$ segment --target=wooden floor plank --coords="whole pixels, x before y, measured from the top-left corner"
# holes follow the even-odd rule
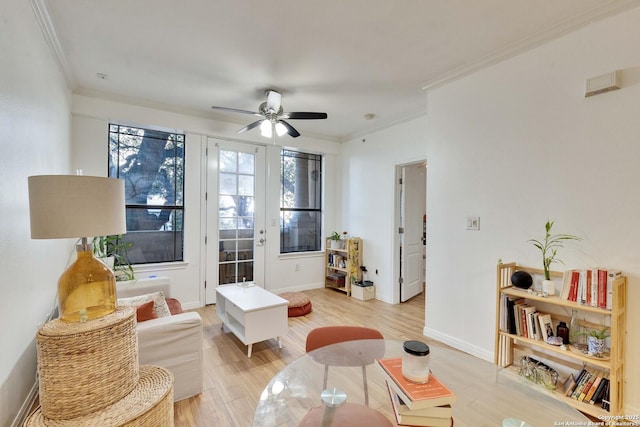
[[[343,293],[329,289],[316,289],[305,292],[313,303],[313,311],[305,316],[290,318],[288,334],[282,340],[284,348],[280,349],[275,339],[255,344],[251,358],[246,357],[247,348],[230,331],[221,329],[221,320],[217,317],[214,305],[196,309],[203,319],[204,337],[203,349],[204,357],[204,390],[201,395],[178,402],[174,405],[176,427],[208,426],[231,427],[252,426],[254,411],[262,391],[271,378],[288,364],[305,353],[305,339],[310,330],[320,326],[343,325],[367,326],[378,329],[385,338],[401,340],[413,339],[429,342],[422,334],[424,323],[424,293],[405,303],[393,305],[376,300],[362,301],[348,297]]]

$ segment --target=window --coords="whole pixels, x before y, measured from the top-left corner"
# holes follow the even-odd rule
[[[322,156],[318,155],[287,150],[281,150],[281,191],[280,214],[280,253],[286,253],[316,251],[321,250],[322,196]]]
[[[109,176],[125,180],[125,196],[127,231],[122,240],[132,243],[126,254],[132,264],[137,264],[178,261],[183,261],[184,197],[184,166],[185,136],[181,134],[109,124]]]

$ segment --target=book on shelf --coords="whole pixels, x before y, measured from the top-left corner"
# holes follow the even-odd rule
[[[602,403],[603,399],[609,400],[609,377],[602,377],[600,384],[593,395],[589,401],[589,404],[596,405]]]
[[[595,307],[597,307],[598,303],[598,269],[590,269],[591,275],[591,286],[590,290],[591,294],[590,306]]]
[[[577,399],[585,385],[588,381],[592,374],[588,369],[584,368],[583,367],[583,372],[570,396],[573,399]]]
[[[567,387],[565,391],[565,396],[570,397],[571,397],[576,388],[580,382],[583,378],[587,371],[584,368],[576,375],[571,374],[572,379],[570,387]]]
[[[598,269],[597,271],[598,283],[597,294],[598,298],[597,305],[600,308],[606,308],[607,284],[607,275],[606,270]]]
[[[593,373],[592,374],[586,383],[580,394],[577,398],[577,400],[582,401],[584,401],[586,397],[593,385],[597,379],[598,375],[602,376],[602,372],[597,371]]]
[[[537,309],[533,306],[526,306],[523,311],[523,322],[525,325],[525,333],[524,337],[534,339],[534,332],[532,323],[531,316]]]
[[[612,270],[600,268],[591,268],[593,269],[571,270],[565,271],[563,277],[563,284],[560,296],[563,299],[584,305],[606,309],[611,309],[613,288],[613,283],[622,273],[617,270]]]
[[[438,427],[449,427],[453,425],[452,418],[452,409],[450,405],[437,406],[433,407],[414,410],[409,409],[400,398],[387,380],[387,386],[397,424],[400,425],[419,426]]]
[[[516,334],[516,324],[514,310],[514,306],[517,304],[523,303],[524,299],[519,297],[515,298],[501,293],[501,301],[502,307],[501,311],[500,326],[501,330],[510,334]]]
[[[600,399],[602,409],[609,411],[610,409],[609,393],[610,387],[610,382],[611,381],[607,380],[604,387],[603,387]]]
[[[544,341],[547,342],[547,338],[554,336],[553,326],[551,316],[550,314],[540,313],[538,317],[540,325],[540,332]]]
[[[389,358],[379,359],[378,362],[389,385],[409,409],[414,410],[451,404],[457,400],[457,396],[447,387],[432,373],[430,373],[428,382],[423,384],[412,383],[403,377],[402,372],[402,357]]]
[[[586,394],[583,400],[586,404],[590,402],[602,379],[606,374],[605,372],[599,370],[598,374],[590,388]]]
[[[579,400],[581,395],[588,385],[592,379],[595,379],[595,372],[585,367],[582,371],[581,375],[574,389],[569,397],[574,399]]]
[[[610,310],[612,309],[613,295],[613,283],[617,278],[621,276],[621,271],[607,270],[607,284],[606,288],[607,292],[605,308]]]

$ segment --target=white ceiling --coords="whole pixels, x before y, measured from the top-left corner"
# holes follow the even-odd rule
[[[75,92],[119,99],[238,123],[239,128],[253,121],[254,117],[210,110],[212,105],[257,111],[267,87],[280,90],[285,111],[319,111],[328,113],[328,120],[290,120],[302,134],[341,141],[414,117],[424,112],[426,104],[425,88],[432,87],[518,53],[604,17],[638,6],[638,0],[300,0],[133,0],[31,0],[70,85]],[[363,118],[368,112],[376,115],[371,121]]]

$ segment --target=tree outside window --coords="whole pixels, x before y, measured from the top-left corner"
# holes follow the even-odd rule
[[[109,129],[109,176],[125,180],[125,195],[127,232],[121,239],[132,243],[127,252],[130,262],[136,264],[178,261],[183,260],[184,182],[184,166],[185,136],[181,134],[110,124]]]

